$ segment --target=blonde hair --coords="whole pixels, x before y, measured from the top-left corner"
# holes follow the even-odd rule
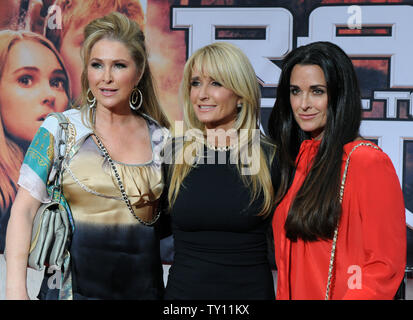
[[[82,87],[80,99],[80,104],[77,108],[81,110],[83,118],[88,126],[94,127],[93,120],[93,116],[87,104],[87,94],[89,86],[87,72],[88,63],[91,51],[96,42],[103,39],[108,39],[122,42],[127,47],[139,70],[142,74],[138,87],[142,91],[143,101],[142,106],[138,111],[145,113],[155,120],[162,126],[169,127],[169,121],[160,106],[148,61],[148,57],[145,45],[145,38],[143,33],[136,22],[117,12],[113,12],[103,17],[96,19],[91,22],[85,27],[84,34],[84,42],[81,53],[83,64],[83,68],[81,78],[81,85]]]
[[[196,70],[202,74],[210,77],[226,88],[231,90],[242,99],[242,107],[238,111],[233,128],[239,133],[242,130],[259,131],[259,111],[261,94],[254,70],[246,55],[237,46],[224,42],[217,42],[199,49],[186,61],[180,92],[184,109],[184,122],[186,129],[206,133],[205,125],[197,119],[190,98],[192,72]],[[253,144],[252,137],[249,133],[245,141],[241,142],[245,146],[238,149],[246,150],[252,146],[252,154],[253,162],[258,163],[259,167],[257,174],[247,175],[241,174],[241,168],[238,162],[238,170],[243,181],[251,190],[251,203],[263,192],[264,202],[261,210],[258,215],[267,216],[273,207],[274,193],[271,180],[268,157],[264,153],[261,145]],[[195,164],[185,162],[181,164],[174,164],[171,173],[171,181],[168,196],[170,206],[172,206],[178,195],[181,185]],[[185,141],[181,150],[176,150],[178,157],[185,152],[185,148],[194,142]],[[198,143],[197,151],[203,150],[203,143]],[[271,145],[269,141],[262,136],[261,142]]]
[[[0,121],[0,205],[0,210],[6,210],[14,199],[17,189],[17,182],[19,175],[19,171],[23,158],[23,150],[9,137],[7,137],[1,118]],[[35,41],[43,45],[52,51],[56,57],[64,72],[67,79],[68,77],[63,61],[58,53],[52,43],[41,35],[28,31],[21,30],[17,31],[9,30],[0,31],[0,82],[4,69],[8,54],[13,45],[20,41],[28,40],[31,41]],[[68,85],[65,90],[69,100],[70,98],[70,87],[68,82]]]
[[[55,44],[56,48],[60,49],[64,37],[72,25],[76,27],[80,26],[91,20],[93,18],[100,17],[111,12],[117,11],[123,14],[127,17],[137,22],[143,31],[145,23],[144,13],[139,0],[90,0],[86,1],[82,0],[57,0],[52,4],[57,6],[61,9],[62,17],[62,24],[61,28],[56,28],[52,29],[48,28],[47,20],[56,13],[50,11],[49,15],[45,18],[44,29],[44,35]]]

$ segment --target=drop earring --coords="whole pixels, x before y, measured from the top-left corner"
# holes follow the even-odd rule
[[[86,95],[88,105],[90,109],[94,108],[96,104],[96,98],[91,91],[90,87],[87,91],[87,97]],[[91,94],[93,98],[90,98],[90,94]]]
[[[129,105],[132,110],[137,111],[141,106],[143,101],[143,97],[141,91],[136,87],[132,90],[129,101]],[[139,103],[140,104],[136,105],[138,100],[139,98]]]

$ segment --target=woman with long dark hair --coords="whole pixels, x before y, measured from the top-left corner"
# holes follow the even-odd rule
[[[281,184],[276,197],[277,208],[273,220],[276,259],[278,271],[277,299],[391,299],[396,292],[404,273],[406,248],[404,206],[402,193],[396,173],[389,157],[376,145],[360,137],[359,130],[361,119],[361,99],[356,75],[351,60],[338,46],[328,42],[316,42],[293,50],[284,61],[277,91],[277,98],[269,120],[269,134],[278,147],[278,153],[281,175]],[[343,181],[343,171],[350,156],[349,165]],[[340,200],[340,191],[344,182],[344,192]]]

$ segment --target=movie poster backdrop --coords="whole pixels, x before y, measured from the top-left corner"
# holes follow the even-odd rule
[[[75,104],[80,92],[80,76],[82,65],[79,52],[83,41],[83,27],[93,19],[113,11],[118,11],[137,21],[145,31],[151,66],[162,105],[171,121],[183,119],[178,94],[184,62],[196,49],[216,41],[228,41],[237,45],[247,54],[255,69],[262,93],[261,108],[262,130],[266,130],[268,117],[274,103],[282,58],[295,47],[317,41],[330,41],[340,46],[351,58],[356,69],[362,90],[363,116],[361,135],[374,141],[390,156],[399,178],[405,198],[408,251],[407,266],[413,268],[413,58],[413,44],[411,31],[413,27],[413,1],[393,0],[350,1],[340,0],[112,0],[0,0],[0,30],[3,34],[11,31],[32,32],[50,41],[51,46],[31,44],[6,59],[25,70],[18,78],[0,81],[0,233],[4,235],[10,208],[17,189],[18,171],[27,147],[47,113],[54,111],[63,111],[69,104]],[[165,263],[172,263],[172,241],[170,237],[161,244]],[[5,47],[9,44],[0,37],[0,80],[5,70]],[[23,68],[25,63],[30,63],[32,68]]]

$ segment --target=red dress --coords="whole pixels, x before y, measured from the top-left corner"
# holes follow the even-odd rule
[[[406,262],[406,233],[404,200],[399,181],[391,161],[385,153],[367,146],[361,146],[352,153],[345,186],[342,204],[342,214],[339,226],[335,263],[335,273],[329,299],[392,299],[402,281]],[[284,225],[293,197],[301,186],[319,147],[320,141],[307,140],[302,143],[296,161],[297,167],[293,183],[284,198],[275,211],[272,224],[274,235],[276,264],[278,271],[276,299],[324,299],[325,296],[332,242],[322,240],[306,243],[299,238],[295,243],[286,238]],[[343,170],[348,154],[359,141],[345,144],[342,165]]]

